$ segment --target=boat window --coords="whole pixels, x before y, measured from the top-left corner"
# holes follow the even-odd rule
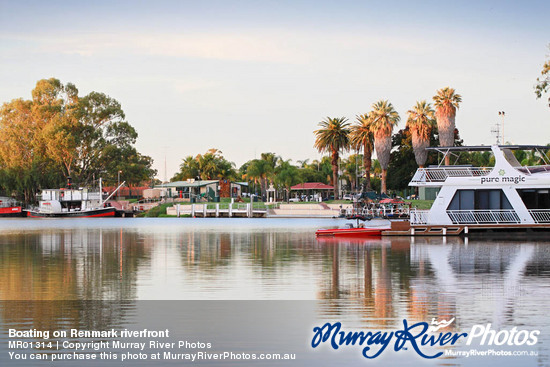
[[[474,194],[474,190],[457,190],[450,204],[449,205],[448,210],[474,210],[474,200],[475,196]]]
[[[499,189],[492,190],[457,190],[447,209],[448,210],[489,210],[512,209],[512,207],[509,201],[503,191]]]
[[[517,191],[524,203],[527,209],[550,209],[550,196],[549,189],[518,189]]]

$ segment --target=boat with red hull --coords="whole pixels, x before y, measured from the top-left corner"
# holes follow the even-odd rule
[[[0,217],[19,217],[24,216],[24,213],[21,206],[16,203],[14,199],[6,197],[0,197]]]
[[[359,227],[357,228],[347,228],[325,229],[320,229],[316,231],[316,236],[319,237],[368,237],[381,236],[383,231],[390,229],[388,228],[363,228]]]
[[[66,212],[43,212],[28,210],[26,211],[27,217],[40,218],[61,218],[76,217],[80,218],[103,217],[114,217],[117,210],[113,207],[109,207],[107,208],[102,208],[79,211],[78,210]]]
[[[105,201],[103,197],[103,191],[101,185],[101,178],[99,181],[99,188],[92,189],[86,188],[74,188],[69,177],[68,179],[68,187],[59,189],[44,189],[41,193],[38,207],[36,208],[25,210],[27,217],[42,218],[82,218],[105,217],[114,217],[116,213],[116,208],[106,203],[107,200],[114,195],[114,193],[124,185],[124,181]]]

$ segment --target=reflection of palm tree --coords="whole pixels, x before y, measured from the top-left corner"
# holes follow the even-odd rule
[[[462,100],[460,95],[456,93],[453,88],[446,87],[437,91],[437,93],[433,98],[436,109],[436,113],[435,114],[437,122],[440,146],[454,146],[455,126],[455,120],[456,112]],[[449,165],[450,161],[450,157],[446,155],[444,164]]]
[[[339,152],[342,150],[347,150],[349,146],[349,124],[345,117],[335,118],[328,117],[319,123],[320,129],[315,131],[316,139],[314,146],[320,152],[330,152],[331,156],[332,174],[332,183],[334,187],[334,197],[336,200],[339,196],[338,185],[338,168]]]
[[[364,174],[365,182],[365,190],[370,190],[371,186],[370,178],[372,162],[372,152],[374,144],[374,138],[372,130],[372,119],[368,114],[357,116],[357,123],[351,127],[350,142],[351,146],[358,150],[363,149],[363,164],[365,172]]]
[[[388,265],[388,256],[386,247],[382,247],[381,251],[380,266],[375,288],[375,315],[379,320],[380,323],[385,325],[391,322],[390,319],[393,315],[394,308],[392,296],[393,289],[392,288],[392,281],[390,268]]]
[[[434,117],[434,111],[429,103],[424,100],[416,103],[415,107],[411,110],[408,111],[407,127],[409,128],[412,136],[412,144],[416,162],[421,169],[424,165],[427,159],[427,153],[426,149],[430,144],[430,133],[435,124]]]
[[[373,109],[371,114],[372,118],[372,127],[374,135],[376,154],[382,170],[381,185],[381,193],[386,193],[387,191],[386,183],[387,175],[387,170],[389,165],[390,155],[392,144],[391,139],[393,127],[400,121],[399,115],[391,103],[386,100],[381,100],[372,105]]]
[[[331,296],[332,299],[340,299],[340,273],[339,245],[335,243],[332,247],[332,273]]]

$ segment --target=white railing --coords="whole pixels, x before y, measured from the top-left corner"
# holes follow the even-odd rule
[[[497,224],[516,223],[520,223],[520,218],[514,210],[448,210],[447,213],[454,224]]]
[[[410,210],[408,206],[406,206],[395,208],[393,206],[389,207],[381,206],[383,207],[373,208],[365,207],[360,209],[350,208],[342,209],[340,213],[346,216],[359,215],[372,218],[381,217],[404,217],[409,216]]]
[[[518,170],[522,172],[530,175],[531,174],[541,172],[550,172],[550,165],[540,165],[536,166],[524,166],[517,168]]]
[[[411,225],[419,225],[428,224],[431,222],[430,219],[429,210],[415,210],[417,209],[410,211],[410,221]]]
[[[447,213],[453,224],[501,224],[520,223],[520,218],[514,210],[448,210]],[[410,213],[410,221],[411,225],[427,225],[434,224],[430,217],[429,210],[412,210]],[[547,210],[543,213],[538,213],[540,219],[550,222],[550,210]]]
[[[449,177],[475,177],[488,175],[492,169],[491,167],[443,167],[439,168],[418,168],[415,174],[410,182],[443,182]]]
[[[550,223],[550,210],[548,209],[530,209],[529,212],[533,219],[536,223]]]

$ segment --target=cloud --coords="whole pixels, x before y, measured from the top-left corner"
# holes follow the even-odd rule
[[[178,34],[174,35],[165,33],[158,34],[122,33],[117,34],[95,33],[63,35],[56,34],[35,36],[5,35],[0,39],[9,40],[16,44],[24,43],[26,47],[30,47],[37,53],[76,55],[84,57],[101,56],[125,53],[141,55],[163,56],[170,57],[260,62],[281,63],[304,63],[309,61],[307,55],[296,42],[288,39],[292,35],[246,34],[233,33],[229,34],[214,33],[208,34]]]
[[[420,53],[426,51],[426,46],[413,40],[378,35],[374,33],[364,33],[293,30],[264,30],[256,32],[231,32],[193,33],[173,34],[168,32],[158,33],[92,33],[33,35],[3,35],[0,39],[9,40],[13,43],[22,43],[36,53],[76,55],[84,57],[106,57],[123,54],[132,54],[138,56],[157,56],[173,58],[185,58],[303,65],[326,60],[334,61],[355,53],[363,54],[368,53],[372,55],[390,50],[407,53]]]

